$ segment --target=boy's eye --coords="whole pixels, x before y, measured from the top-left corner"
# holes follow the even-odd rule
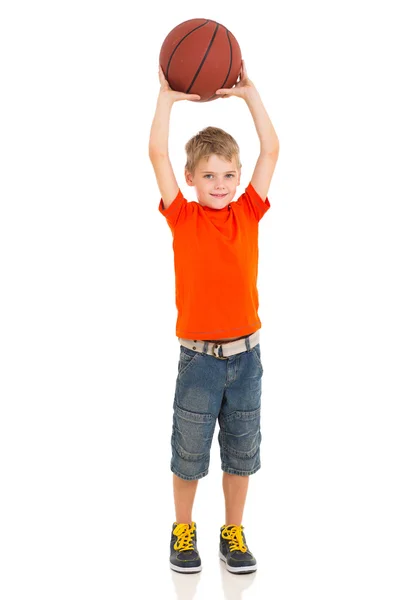
[[[231,178],[235,177],[234,176],[234,174],[230,173],[231,174],[226,174],[226,177]],[[214,176],[211,174],[205,174],[204,177],[206,178],[210,178]]]

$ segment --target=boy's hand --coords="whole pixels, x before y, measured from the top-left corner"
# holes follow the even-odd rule
[[[160,92],[160,96],[168,96],[173,102],[183,100],[190,100],[194,101],[202,99],[198,94],[187,94],[183,92],[174,91],[170,87],[161,67],[160,65],[159,68]]]
[[[256,89],[254,85],[248,77],[246,68],[243,59],[238,81],[234,87],[230,88],[222,89],[218,89],[215,93],[222,98],[226,98],[230,96],[234,96],[244,98],[244,99]]]

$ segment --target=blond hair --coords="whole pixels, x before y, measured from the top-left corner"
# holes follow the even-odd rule
[[[207,127],[195,135],[186,143],[185,147],[187,158],[185,169],[193,175],[196,167],[201,159],[207,159],[212,155],[216,155],[228,161],[236,160],[238,168],[241,169],[239,146],[233,137],[222,129],[215,127]]]

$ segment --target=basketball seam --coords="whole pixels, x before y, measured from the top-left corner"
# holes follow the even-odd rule
[[[229,77],[230,72],[232,67],[232,46],[231,41],[229,35],[229,31],[226,29],[227,36],[229,44],[230,52],[230,60],[228,72],[223,84],[219,87],[224,88],[225,84]]]
[[[168,73],[171,61],[174,55],[178,48],[187,37],[192,33],[198,29],[206,25],[209,21],[210,20],[206,20],[204,23],[196,27],[185,35],[179,42],[174,49],[170,56],[167,66],[165,76],[167,80],[168,78]]]
[[[230,60],[228,72],[223,83],[218,87],[220,88],[224,88],[225,84],[229,77],[232,66],[232,46],[231,41],[229,35],[230,31],[225,28],[229,44],[230,52]],[[218,96],[214,93],[206,100],[208,101]]]
[[[217,33],[219,26],[219,24],[217,23],[211,40],[203,58],[195,74],[193,79],[186,92],[187,93],[189,93],[205,61],[207,57],[212,45]]]

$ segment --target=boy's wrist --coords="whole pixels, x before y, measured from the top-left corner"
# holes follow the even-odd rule
[[[158,98],[158,103],[164,106],[164,105],[167,106],[172,107],[175,101],[175,98],[170,94],[168,92],[160,91]]]
[[[244,98],[245,99],[246,103],[250,103],[254,101],[254,100],[258,100],[260,99],[260,95],[257,89],[253,86],[252,87],[247,89]]]

